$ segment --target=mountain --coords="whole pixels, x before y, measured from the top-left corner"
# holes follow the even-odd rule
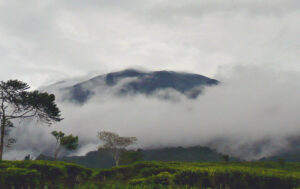
[[[143,160],[150,161],[174,161],[195,162],[211,162],[220,161],[221,159],[222,154],[219,153],[207,147],[198,146],[195,146],[191,147],[173,147],[158,149],[153,149],[143,150],[142,152],[143,156]]]
[[[141,149],[137,151],[141,156],[140,161],[162,161],[166,162],[171,161],[196,162],[216,162],[221,161],[221,154],[207,147],[194,146],[192,147],[174,147],[155,149]],[[91,168],[109,168],[113,166],[114,162],[110,155],[107,151],[103,150],[93,151],[88,152],[85,156],[76,156],[62,157],[58,159],[61,161],[72,162]],[[40,155],[37,159],[42,160],[52,160],[53,158],[44,155]],[[238,160],[235,158],[229,158],[232,160]],[[122,162],[122,156],[121,159]]]
[[[201,75],[188,73],[168,71],[162,71],[146,72],[138,70],[132,69],[128,69],[122,71],[109,73],[104,75],[100,75],[88,80],[81,82],[75,84],[71,86],[67,86],[59,89],[66,94],[65,99],[78,103],[84,103],[92,97],[97,94],[104,93],[108,91],[114,91],[114,94],[122,96],[132,94],[140,94],[151,95],[160,90],[171,89],[185,95],[189,98],[196,98],[202,92],[202,88],[206,86],[211,86],[216,85],[220,82]],[[163,98],[170,98],[167,94]],[[58,86],[63,82],[55,84]],[[55,85],[50,86],[55,88]]]
[[[260,159],[260,161],[278,161],[279,159],[283,159],[284,161],[291,162],[300,162],[300,151],[298,150],[291,150],[291,151],[283,153],[279,153],[279,154],[273,156]]]

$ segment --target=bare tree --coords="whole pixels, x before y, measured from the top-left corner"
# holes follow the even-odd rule
[[[9,80],[5,82],[1,81],[0,84],[0,141],[0,162],[2,159],[5,144],[9,146],[11,144],[16,140],[7,138],[8,134],[9,134],[9,130],[13,125],[11,121],[17,119],[21,119],[36,118],[50,125],[53,122],[57,122],[63,120],[60,117],[60,111],[55,103],[55,95],[37,91],[28,91],[29,87],[26,83],[16,80]]]
[[[99,147],[99,149],[105,149],[109,150],[115,162],[115,165],[118,166],[119,164],[119,162],[122,149],[123,150],[130,145],[134,144],[137,140],[137,138],[135,137],[122,137],[115,133],[106,131],[101,131],[103,132],[99,132],[98,135],[99,139],[103,141],[104,143],[104,145]]]

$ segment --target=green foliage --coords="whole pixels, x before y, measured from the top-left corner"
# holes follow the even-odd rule
[[[221,155],[215,151],[208,148],[199,146],[189,147],[185,148],[181,147],[177,147],[157,149],[153,149],[130,151],[134,153],[122,153],[126,150],[122,150],[120,158],[120,165],[126,165],[132,163],[136,161],[172,161],[195,162],[214,162],[221,161]],[[77,163],[84,166],[91,168],[110,168],[114,166],[114,161],[109,150],[101,149],[97,151],[92,151],[88,153],[84,156],[73,156],[63,157],[59,159],[67,162]],[[40,155],[39,159],[44,160],[49,160],[51,157],[41,156]],[[236,161],[236,159],[230,158],[230,161]],[[140,156],[142,158],[139,160]]]
[[[222,155],[221,158],[224,162],[229,162],[229,156],[227,155]]]
[[[168,172],[162,172],[155,175],[153,175],[149,177],[143,178],[139,178],[130,180],[128,183],[130,185],[134,185],[143,184],[145,185],[150,184],[161,185],[168,186],[173,185],[173,179],[174,175],[173,175]]]
[[[55,97],[53,94],[49,94],[45,92],[40,92],[36,90],[32,92],[23,92],[22,97],[22,105],[24,106],[30,107],[36,110],[37,110],[37,115],[40,119],[49,123],[52,121],[61,121],[62,119],[60,116],[60,111],[56,105],[55,102]]]
[[[52,131],[51,134],[55,137],[56,141],[56,148],[54,154],[54,158],[56,161],[57,157],[57,156],[61,149],[63,147],[68,150],[75,150],[78,146],[78,136],[74,137],[72,134],[67,136],[62,132],[60,131]]]
[[[44,188],[46,185],[49,188],[58,188],[61,186],[64,188],[71,188],[78,184],[78,185],[83,184],[89,180],[87,179],[91,176],[92,170],[85,168],[75,164],[59,162],[41,161],[2,161],[0,164],[0,188],[10,189],[15,188],[35,188]]]
[[[155,162],[140,162],[127,166],[123,166],[110,169],[102,170],[94,177],[103,183],[123,182],[129,186],[145,186],[154,185],[152,186],[162,185],[166,187],[175,188],[193,187],[198,188],[208,188],[253,189],[269,189],[295,188],[300,186],[300,168],[298,167],[297,171],[287,170],[281,168],[275,163],[248,162],[222,163],[185,163],[173,162],[169,163]],[[285,168],[291,169],[295,165],[290,165]],[[269,168],[270,164],[273,167]]]
[[[61,140],[62,136],[63,138],[65,134],[63,132],[59,131],[52,131],[51,134],[55,137],[57,141]]]
[[[148,161],[174,161],[195,162],[212,162],[220,161],[221,154],[220,154],[214,150],[210,149],[210,148],[198,146],[193,146],[195,147],[186,147],[188,148],[180,147],[172,147],[168,148],[156,149],[142,150],[143,158],[143,160]]]
[[[82,156],[75,156],[65,157],[61,158],[62,161],[71,162],[73,162],[82,165],[86,167],[93,168],[110,168],[114,165],[114,161],[110,153],[107,152],[107,150],[101,150],[97,151],[93,151],[88,153],[82,159]],[[47,157],[46,156],[42,157],[44,156],[38,158],[45,159],[45,161]]]
[[[34,187],[38,186],[38,184],[40,177],[40,173],[36,170],[30,170],[22,168],[8,167],[10,168],[1,169],[0,172],[0,188],[10,188],[15,187],[13,188],[30,187]]]
[[[71,133],[71,135],[65,136],[61,138],[61,145],[64,147],[69,150],[75,150],[78,146],[78,136],[74,137]]]
[[[111,169],[106,169],[92,170],[73,164],[60,162],[40,161],[4,161],[0,163],[0,188],[10,189],[17,188],[62,188],[67,189],[69,188],[80,189],[143,189],[213,189],[294,189],[300,186],[300,163],[286,163],[284,168],[276,162],[239,162],[217,163],[211,162],[207,163],[159,162],[137,162],[130,165],[115,167]]]
[[[278,158],[278,163],[281,167],[285,167],[285,159],[281,158]]]
[[[9,133],[10,128],[13,126],[11,120],[19,119],[35,118],[50,125],[53,122],[57,122],[62,120],[59,109],[55,103],[55,97],[53,94],[49,94],[45,92],[33,91],[28,91],[29,87],[26,83],[18,80],[9,80],[5,82],[3,81],[0,82],[0,116],[1,121],[0,126],[0,160],[2,160],[5,145],[9,147],[13,143],[14,143],[16,139],[8,138],[6,142],[3,138],[10,134]]]
[[[120,164],[122,165],[126,165],[131,164],[135,162],[143,160],[142,159],[142,152],[140,150],[134,151],[136,150],[123,150],[121,153],[120,160]]]
[[[168,167],[145,167],[147,168],[143,168],[140,172],[140,174],[142,177],[146,177],[159,174],[159,173],[164,172],[172,173],[172,174],[176,172],[176,169]]]

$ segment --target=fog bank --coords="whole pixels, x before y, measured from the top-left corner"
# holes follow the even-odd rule
[[[6,159],[21,159],[28,153],[35,155],[42,153],[52,154],[55,141],[50,132],[54,130],[61,130],[69,134],[78,135],[80,140],[80,148],[71,154],[82,155],[91,150],[96,150],[101,143],[97,137],[97,132],[102,130],[111,131],[126,136],[134,136],[138,138],[138,143],[134,148],[149,148],[177,146],[190,146],[197,145],[208,146],[224,153],[247,159],[255,159],[275,154],[289,149],[291,144],[291,138],[297,137],[300,133],[300,119],[299,112],[300,102],[299,98],[300,90],[300,74],[296,72],[281,72],[270,69],[251,66],[241,66],[225,69],[220,69],[215,78],[223,83],[213,87],[206,87],[203,94],[196,99],[188,99],[183,95],[170,89],[166,91],[158,91],[154,96],[132,95],[121,97],[112,95],[114,91],[102,93],[98,91],[96,96],[83,105],[77,105],[69,102],[59,101],[58,104],[65,119],[60,123],[49,127],[29,124],[18,127],[11,133],[17,137],[17,142],[5,155]],[[176,100],[164,100],[156,97],[167,92]],[[62,96],[58,92],[56,96]]]

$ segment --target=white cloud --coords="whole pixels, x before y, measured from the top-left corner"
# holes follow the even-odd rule
[[[216,74],[219,67],[235,64],[268,65],[276,69],[293,70],[299,70],[299,35],[300,26],[298,19],[300,15],[300,9],[299,1],[295,0],[282,1],[278,0],[272,1],[247,0],[243,1],[195,0],[181,1],[177,0],[171,1],[164,0],[126,1],[117,0],[113,1],[101,0],[97,1],[39,0],[32,0],[26,1],[16,0],[2,1],[0,3],[0,60],[1,64],[0,79],[18,78],[27,81],[34,87],[60,80],[67,77],[81,76],[91,72],[101,73],[136,66],[157,70],[164,69],[190,71],[210,76]]]
[[[52,128],[32,127],[26,128],[21,126],[19,132],[21,137],[17,137],[19,141],[12,150],[11,153],[19,149],[30,148],[35,154],[51,149],[51,130],[61,130],[67,133],[72,133],[79,136],[82,147],[79,152],[82,154],[93,148],[96,149],[100,142],[97,138],[97,132],[103,130],[113,131],[125,136],[137,136],[139,147],[179,146],[208,145],[222,152],[245,158],[258,158],[289,149],[289,138],[299,136],[300,130],[299,104],[300,82],[299,72],[279,72],[275,70],[256,66],[238,66],[226,71],[220,71],[218,78],[222,83],[215,87],[207,87],[204,93],[195,100],[186,99],[178,93],[173,93],[181,101],[164,101],[154,97],[146,97],[142,95],[122,97],[113,97],[110,93],[101,93],[82,106],[59,102],[65,120]],[[13,158],[9,152],[6,157]],[[39,148],[31,148],[35,145]]]
[[[171,102],[163,102],[157,99],[142,97],[121,99],[105,96],[100,101],[95,99],[81,108],[68,104],[60,104],[66,120],[55,128],[80,135],[82,140],[90,149],[99,143],[94,133],[102,128],[138,137],[142,146],[158,145],[207,144],[236,155],[256,157],[271,154],[288,146],[286,137],[298,133],[299,120],[297,114],[299,88],[300,30],[300,4],[298,0],[275,0],[271,1],[249,0],[240,1],[228,0],[226,2],[218,0],[143,0],[100,0],[96,1],[62,0],[0,0],[0,80],[16,78],[26,81],[34,88],[76,76],[84,77],[130,67],[140,67],[152,70],[168,69],[192,72],[215,77],[223,82],[221,86],[207,89],[205,95],[195,101],[185,100],[181,95],[173,94],[183,100],[175,105]],[[37,153],[46,149],[51,149],[49,132],[52,128],[30,127],[24,130],[20,126],[14,134],[21,133],[15,149],[19,151],[30,146],[30,151]],[[262,153],[253,154],[248,149],[257,142],[264,143]],[[222,137],[229,138],[222,146],[213,144],[210,140]],[[16,155],[13,149],[5,156],[13,159]],[[26,154],[26,149],[18,158]],[[34,138],[28,137],[37,132]]]

